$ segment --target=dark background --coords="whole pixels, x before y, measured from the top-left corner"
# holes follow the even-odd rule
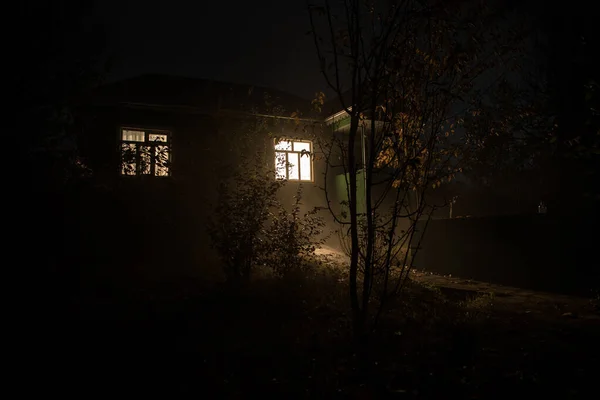
[[[95,22],[103,26],[106,32],[109,54],[115,58],[109,80],[123,79],[145,73],[161,73],[211,79],[271,87],[309,98],[325,86],[319,71],[311,35],[306,34],[310,29],[305,0],[270,0],[213,2],[176,0],[167,2],[152,2],[137,0],[123,1],[94,1],[93,12]]]

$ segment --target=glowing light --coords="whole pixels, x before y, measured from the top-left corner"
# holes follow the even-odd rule
[[[144,142],[145,140],[145,132],[143,131],[129,130],[123,130],[122,133],[122,140],[127,141]]]
[[[160,134],[155,131],[151,133],[145,130],[125,129],[121,129],[121,174],[130,176],[143,175],[166,176],[170,176],[170,146],[168,133],[163,131]]]
[[[299,163],[298,159],[299,154],[294,152],[289,152],[288,154],[287,152],[288,162],[288,179],[291,180],[299,180],[300,175],[299,170]]]
[[[309,154],[302,154],[300,157],[300,180],[305,181],[312,181],[311,164],[312,164],[311,159]]]
[[[276,178],[279,179],[286,179],[287,175],[286,170],[286,166],[287,160],[286,153],[280,152],[276,152],[275,159]]]
[[[312,143],[308,141],[284,140],[275,143],[275,162],[276,178],[300,181],[312,181],[313,176],[312,171]]]

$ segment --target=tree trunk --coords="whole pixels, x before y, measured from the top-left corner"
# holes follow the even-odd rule
[[[360,305],[358,293],[358,269],[359,247],[357,207],[357,186],[355,144],[358,127],[359,117],[357,112],[353,111],[351,118],[351,126],[349,134],[349,151],[348,155],[350,188],[349,199],[349,208],[351,227],[351,246],[349,280],[349,284],[351,307],[353,316],[354,334],[355,338],[360,337],[364,330],[364,325],[362,311]]]

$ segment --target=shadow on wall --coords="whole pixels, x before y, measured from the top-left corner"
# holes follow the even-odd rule
[[[576,217],[569,218],[544,215],[532,215],[528,216],[505,216],[499,217],[443,219],[430,221],[415,262],[417,269],[435,273],[523,288],[571,294],[589,295],[591,289],[600,287],[599,277],[593,252],[594,223],[592,218]]]

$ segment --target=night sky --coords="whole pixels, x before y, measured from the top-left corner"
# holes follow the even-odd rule
[[[275,88],[311,99],[315,91],[326,89],[320,74],[311,36],[305,33],[310,29],[305,0],[271,0],[206,2],[175,0],[161,2],[105,0],[96,4],[94,14],[106,32],[108,49],[115,57],[109,77],[110,81],[134,76],[145,73],[162,73],[258,85]]]

